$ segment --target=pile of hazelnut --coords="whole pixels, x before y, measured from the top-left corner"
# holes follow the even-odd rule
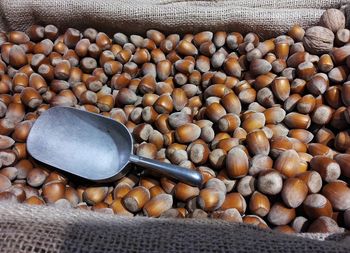
[[[195,34],[165,34],[156,30],[148,30],[144,36],[116,33],[111,37],[90,27],[82,32],[71,27],[61,35],[55,25],[33,25],[26,31],[0,32],[0,200],[34,205],[51,205],[63,208],[76,208],[127,216],[138,216],[182,218],[211,218],[251,224],[288,233],[299,232],[340,232],[350,227],[350,107],[350,30],[345,28],[345,16],[340,10],[329,9],[321,16],[320,25],[304,29],[298,25],[291,27],[287,34],[265,40],[252,32],[243,35],[236,32],[214,32],[206,31]],[[138,155],[178,165],[202,173],[204,186],[196,187],[164,177],[144,173],[141,168],[135,168],[127,175],[113,184],[96,184],[80,180],[46,167],[31,158],[26,149],[26,140],[32,126],[41,113],[54,106],[68,106],[104,115],[125,125],[135,138],[134,152]]]

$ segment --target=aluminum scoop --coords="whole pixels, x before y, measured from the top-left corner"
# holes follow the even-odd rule
[[[142,157],[132,154],[133,146],[133,139],[127,128],[122,124],[109,118],[96,114],[68,107],[53,107],[46,111],[37,119],[32,127],[27,140],[27,148],[32,157],[44,163],[88,180],[100,182],[109,182],[120,178],[127,173],[130,168],[129,163],[133,163],[153,172],[154,173],[173,178],[191,185],[200,186],[202,182],[202,177],[200,173],[196,171],[178,166]]]

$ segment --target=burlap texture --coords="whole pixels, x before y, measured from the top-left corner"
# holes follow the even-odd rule
[[[350,252],[350,244],[346,235],[302,234],[298,237],[283,235],[270,231],[264,231],[254,227],[241,224],[234,224],[216,220],[171,220],[140,218],[122,218],[111,215],[46,207],[30,207],[22,205],[8,205],[0,204],[0,252],[149,252],[269,252],[273,251],[284,252]],[[245,32],[253,31],[265,38],[282,34],[293,24],[298,23],[305,27],[317,24],[320,17],[326,8],[341,8],[347,13],[349,25],[350,9],[348,0],[310,0],[306,1],[294,0],[219,0],[215,1],[149,0],[34,0],[0,0],[0,30],[25,30],[30,24],[54,24],[63,30],[68,27],[74,27],[80,29],[91,27],[110,33],[119,32],[144,34],[147,29],[154,28],[167,33],[182,33],[209,30],[215,31],[220,30]],[[320,239],[325,241],[311,240]]]
[[[23,205],[2,205],[0,207],[0,251],[9,253],[32,252],[92,252],[96,253],[105,252],[206,252],[282,252],[286,253],[293,252],[326,252],[331,253],[350,252],[350,245],[345,241],[344,236],[333,236],[333,241],[337,238],[338,242],[326,240],[322,241],[307,239],[291,235],[284,235],[271,231],[262,230],[256,227],[243,224],[237,224],[214,220],[204,219],[153,219],[140,217],[130,218],[123,218],[110,215],[86,211],[70,210],[62,210],[50,207],[31,207]]]
[[[143,34],[147,29],[155,28],[167,33],[176,32],[176,33],[195,32],[205,30],[221,30],[245,32],[253,31],[265,38],[278,35],[287,31],[292,24],[298,23],[303,26],[315,25],[326,8],[344,8],[349,11],[346,7],[350,0],[309,0],[305,1],[297,0],[218,0],[214,1],[208,0],[197,1],[193,0],[104,0],[9,0],[0,0],[0,29],[4,30],[25,29],[33,23],[47,24],[52,23],[63,29],[69,27],[75,27],[81,29],[91,26],[99,30],[112,33],[117,31]]]

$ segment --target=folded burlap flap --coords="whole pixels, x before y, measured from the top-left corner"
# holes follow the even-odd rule
[[[321,252],[346,253],[350,252],[350,243],[342,243],[346,235],[333,235],[333,241],[326,240],[322,241],[277,233],[273,231],[263,230],[254,226],[209,219],[159,219],[140,217],[128,218],[118,217],[112,214],[107,214],[71,209],[60,209],[46,206],[42,207],[8,204],[1,204],[0,209],[0,251],[9,253],[30,252],[92,252],[96,253],[105,252],[238,252],[246,253],[255,252],[296,252],[300,253]],[[313,238],[325,238],[329,235],[312,234]]]
[[[63,29],[70,27],[82,29],[92,27],[105,32],[114,33],[118,31],[128,33],[136,33],[143,34],[148,29],[153,28],[158,29],[166,33],[177,33],[196,32],[204,30],[222,30],[244,32],[253,31],[265,38],[279,35],[287,31],[290,26],[297,23],[305,27],[316,24],[326,8],[344,8],[345,12],[350,12],[350,8],[346,6],[350,0],[309,0],[305,1],[293,0],[220,0],[213,1],[209,0],[198,1],[194,0],[104,0],[97,1],[93,0],[0,0],[0,30],[24,30],[30,25],[35,23],[46,24],[54,24]]]

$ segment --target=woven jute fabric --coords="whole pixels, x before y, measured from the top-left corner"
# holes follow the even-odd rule
[[[230,252],[282,252],[286,253],[293,252],[324,252],[331,253],[350,252],[350,244],[345,241],[345,236],[333,236],[333,240],[337,239],[339,241],[319,241],[292,235],[285,235],[270,231],[262,230],[254,226],[207,219],[154,219],[141,217],[129,218],[124,218],[113,215],[70,209],[59,209],[51,207],[31,207],[24,205],[9,205],[1,204],[0,209],[0,251],[9,253],[32,252],[92,252],[96,253],[109,252]]]
[[[0,252],[153,252],[280,252],[350,252],[349,237],[345,234],[300,234],[296,236],[290,236],[245,225],[207,219],[152,219],[139,217],[131,218],[123,218],[112,215],[68,209],[61,209],[50,207],[34,207],[0,203]],[[297,23],[305,27],[317,24],[320,17],[326,8],[341,8],[347,15],[349,25],[350,9],[350,0],[309,0],[305,1],[295,0],[218,0],[214,1],[178,0],[18,0],[0,0],[0,30],[6,31],[15,30],[26,30],[31,24],[54,24],[62,30],[71,26],[80,29],[91,27],[111,34],[118,32],[144,34],[147,29],[158,29],[168,34],[174,32],[178,33],[195,32],[206,30],[215,31],[219,30],[234,31],[245,33],[251,31],[258,33],[261,37],[266,38],[285,33],[291,25]]]
[[[298,23],[305,27],[316,24],[326,8],[343,8],[349,11],[346,7],[350,0],[309,0],[305,1],[295,0],[204,0],[200,1],[192,0],[81,0],[0,0],[0,30],[12,30],[17,29],[24,30],[33,23],[54,24],[61,28],[74,27],[81,29],[91,26],[99,30],[111,33],[117,31],[143,34],[147,29],[155,28],[167,33],[177,32],[175,33],[195,32],[206,30],[214,31],[219,30],[235,31],[242,32],[253,31],[265,38],[278,35],[287,31],[292,24]]]

